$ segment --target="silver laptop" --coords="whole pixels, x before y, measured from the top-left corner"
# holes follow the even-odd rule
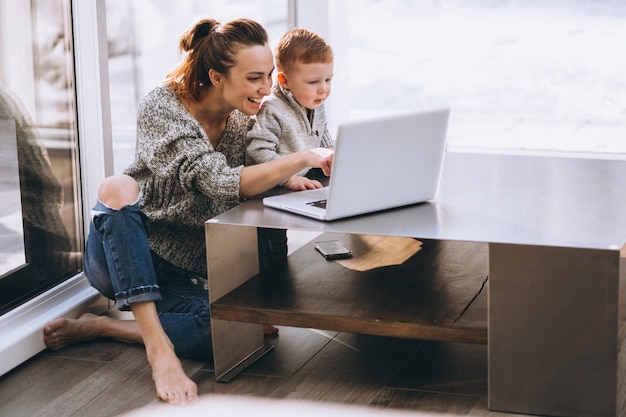
[[[435,198],[438,191],[445,151],[446,135],[450,110],[442,109],[393,115],[348,122],[339,126],[337,135],[331,175],[329,186],[321,189],[292,192],[264,198],[262,203],[266,206],[291,212],[321,220],[327,221],[424,202]]]

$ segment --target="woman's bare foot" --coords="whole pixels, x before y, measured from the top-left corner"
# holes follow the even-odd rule
[[[136,333],[142,336],[148,361],[152,369],[152,375],[156,390],[157,397],[163,401],[175,405],[183,405],[197,400],[197,386],[191,379],[187,377],[177,356],[173,345],[161,326],[155,304],[154,302],[141,302],[130,305],[138,327]]]
[[[101,319],[97,315],[89,313],[85,313],[77,319],[72,319],[58,318],[45,325],[43,331],[43,337],[45,345],[52,350],[58,350],[72,344],[89,340],[99,337],[96,333],[95,328],[96,320]]]
[[[263,327],[264,335],[267,336],[278,335],[279,331],[279,329],[272,325],[266,324],[264,324]]]
[[[99,316],[89,313],[85,313],[77,319],[58,318],[45,325],[43,331],[44,342],[49,349],[56,350],[63,348],[72,344],[102,337],[111,337],[134,343],[144,343],[136,320],[119,320],[106,316]],[[194,402],[197,398],[197,385],[186,376],[170,342],[166,340],[155,348],[146,348],[148,360],[152,368],[152,377],[155,384],[157,397],[165,402],[176,405],[180,405]]]
[[[198,398],[197,391],[197,386],[185,373],[179,360],[175,354],[173,349],[160,352],[147,352],[148,356],[148,361],[152,368],[152,376],[155,384],[157,397],[167,403],[174,405],[183,405],[195,402]]]

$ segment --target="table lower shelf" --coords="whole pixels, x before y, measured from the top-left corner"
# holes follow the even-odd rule
[[[488,245],[483,243],[450,241],[422,241],[421,249],[400,265],[384,266],[365,271],[351,269],[336,261],[327,261],[314,250],[312,241],[291,255],[287,260],[254,277],[238,288],[211,304],[211,312],[214,319],[341,331],[394,337],[487,344]],[[350,235],[326,233],[315,240],[339,239],[350,249],[359,247],[359,235]],[[356,249],[355,256],[361,256]]]

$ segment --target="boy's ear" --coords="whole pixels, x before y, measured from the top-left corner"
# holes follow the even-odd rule
[[[277,75],[277,80],[281,87],[286,87],[288,86],[287,79],[286,75],[282,72],[278,72]]]

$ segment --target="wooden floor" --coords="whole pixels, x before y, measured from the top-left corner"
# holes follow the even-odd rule
[[[282,327],[279,336],[269,339],[277,347],[230,383],[215,383],[212,363],[184,360],[184,367],[198,385],[200,395],[229,394],[283,399],[295,399],[428,412],[440,412],[463,416],[498,416],[503,414],[487,411],[487,346],[430,342]],[[72,346],[57,352],[46,351],[0,378],[0,416],[113,416],[155,402],[150,370],[141,347],[113,340],[103,340]]]
[[[408,410],[420,413],[443,413],[459,416],[501,416],[505,414],[487,411],[487,346],[483,344],[469,344],[433,342],[279,326],[280,336],[267,338],[267,342],[275,345],[275,349],[229,383],[216,383],[212,363],[184,360],[184,368],[198,385],[201,397],[217,394],[296,400],[372,407],[377,410]],[[114,340],[101,340],[72,346],[56,352],[45,351],[0,378],[0,417],[36,416],[114,416],[156,402],[149,367],[142,347]]]

